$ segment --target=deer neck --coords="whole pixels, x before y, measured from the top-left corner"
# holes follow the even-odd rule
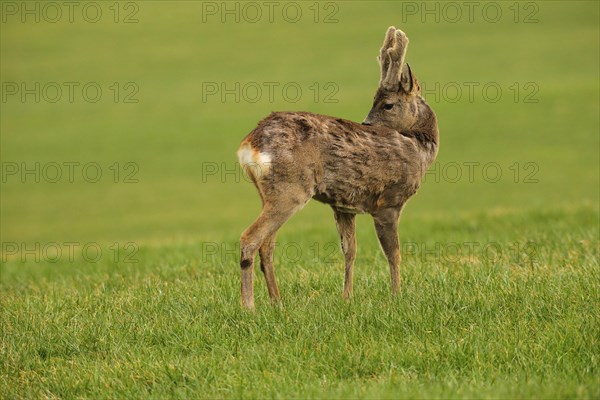
[[[434,112],[423,99],[419,104],[419,117],[414,125],[409,128],[406,132],[402,132],[403,135],[414,138],[423,149],[429,152],[437,153],[437,151],[439,140],[439,132],[437,118]]]

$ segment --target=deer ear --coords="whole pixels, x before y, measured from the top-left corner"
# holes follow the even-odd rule
[[[413,75],[410,67],[408,63],[405,63],[402,70],[400,81],[400,88],[405,92],[409,94],[415,91],[419,91],[419,86],[415,76]]]

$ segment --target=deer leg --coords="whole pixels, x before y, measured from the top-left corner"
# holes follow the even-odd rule
[[[240,260],[241,272],[241,299],[243,308],[254,309],[253,273],[254,267],[254,259],[257,251],[269,237],[274,236],[278,229],[297,211],[303,207],[310,198],[309,197],[300,202],[293,203],[284,199],[277,201],[266,202],[261,213],[257,219],[242,235],[240,240],[241,256]]]
[[[390,270],[392,291],[393,295],[399,292],[400,286],[400,272],[399,268],[401,257],[397,229],[400,211],[392,209],[385,209],[373,215],[377,234],[379,241],[388,261]]]
[[[273,250],[274,252],[276,234],[274,233],[265,239],[259,250],[261,269],[265,277],[266,282],[269,295],[273,303],[278,303],[280,298],[279,290],[277,284],[274,272],[273,259]]]
[[[345,259],[345,274],[343,294],[342,296],[345,301],[352,296],[353,288],[353,270],[356,253],[355,220],[355,214],[345,213],[340,212],[334,209],[335,220],[339,235],[340,235],[342,251],[343,251]]]

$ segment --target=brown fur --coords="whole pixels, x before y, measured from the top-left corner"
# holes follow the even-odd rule
[[[275,278],[272,260],[276,231],[312,198],[332,206],[345,257],[345,279],[343,297],[348,299],[352,294],[353,267],[356,249],[355,230],[355,213],[367,213],[373,216],[378,237],[389,263],[393,290],[396,294],[400,285],[399,265],[400,257],[397,226],[401,210],[408,199],[416,192],[427,169],[436,158],[438,147],[438,129],[435,114],[421,97],[418,83],[407,64],[403,64],[408,40],[403,32],[389,27],[380,55],[381,79],[371,110],[362,124],[347,120],[305,112],[276,112],[263,119],[253,131],[242,141],[239,152],[240,160],[253,180],[263,201],[263,209],[259,217],[241,236],[242,306],[254,309],[253,288],[253,261],[258,249],[270,297],[274,303],[279,301],[279,292]]]

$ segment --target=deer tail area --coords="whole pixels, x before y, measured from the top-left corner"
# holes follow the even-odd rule
[[[255,182],[268,175],[271,169],[271,155],[265,152],[262,152],[252,147],[250,143],[246,142],[243,142],[238,150],[237,154],[240,165],[248,176]]]

